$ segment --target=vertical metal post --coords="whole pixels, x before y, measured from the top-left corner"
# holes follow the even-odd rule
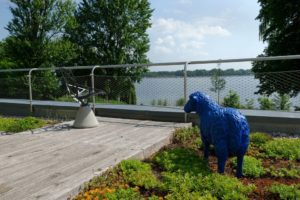
[[[94,75],[93,70],[91,74],[91,79],[92,93],[96,92],[95,91],[94,79]],[[95,114],[95,95],[92,95],[93,103],[93,110]]]
[[[30,109],[30,113],[33,113],[33,109],[32,100],[33,102],[32,97],[32,81],[31,77],[32,71],[36,70],[36,68],[32,68],[34,69],[30,69],[28,75],[29,92],[29,99]]]
[[[186,103],[188,99],[187,88],[188,90],[187,81],[187,69],[188,63],[187,61],[184,65],[184,72],[183,70],[184,74],[184,102]],[[184,121],[187,122],[187,113],[185,113],[184,117]]]
[[[90,76],[91,74],[91,81],[92,91],[94,94],[95,90],[95,85],[94,80],[95,82],[94,78],[95,80],[94,74],[94,70],[99,67],[101,66],[94,66],[92,69]],[[92,95],[93,103],[93,109],[94,113],[96,113],[95,110],[95,95]]]

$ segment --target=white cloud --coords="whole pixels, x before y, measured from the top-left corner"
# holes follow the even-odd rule
[[[229,31],[220,25],[216,24],[221,19],[213,18],[205,18],[202,20],[191,22],[186,22],[181,20],[177,20],[172,18],[159,18],[153,21],[153,26],[151,30],[152,39],[152,43],[151,54],[154,54],[163,56],[165,54],[171,55],[172,54],[177,57],[176,55],[188,57],[187,55],[192,55],[196,56],[203,55],[207,55],[207,52],[204,51],[205,39],[208,37],[225,37],[230,35]],[[214,21],[213,25],[209,24]]]

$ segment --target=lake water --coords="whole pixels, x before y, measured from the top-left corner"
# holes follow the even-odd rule
[[[181,77],[173,77],[171,78],[144,78],[141,82],[136,84],[137,103],[145,105],[151,105],[154,99],[157,103],[158,100],[167,101],[168,106],[176,106],[176,100],[184,97],[184,79]],[[259,80],[254,78],[254,76],[229,76],[223,77],[226,81],[225,88],[220,93],[220,103],[223,99],[229,92],[229,90],[233,90],[240,96],[240,100],[242,104],[246,104],[246,99],[254,99],[254,105],[257,109],[259,106],[257,99],[261,96],[254,93],[258,90],[257,86],[259,85]],[[189,77],[187,80],[188,91],[188,95],[196,91],[201,91],[209,95],[217,101],[217,93],[210,91],[210,89],[212,86],[210,77]],[[292,98],[291,101],[294,105],[300,105],[299,98]]]

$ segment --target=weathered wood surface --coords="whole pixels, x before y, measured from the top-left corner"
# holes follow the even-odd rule
[[[119,163],[121,160],[129,158],[137,158],[142,159],[148,157],[170,141],[170,138],[175,127],[184,126],[187,124],[180,124],[165,122],[160,122],[106,118],[99,118],[99,127],[88,129],[72,129],[68,125],[60,126],[36,133],[28,133],[4,136],[0,136],[0,200],[31,199],[66,199],[71,195],[76,194],[81,185],[106,169]]]

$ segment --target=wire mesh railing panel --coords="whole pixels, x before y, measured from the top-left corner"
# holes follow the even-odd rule
[[[32,94],[33,100],[50,100],[68,102],[75,102],[74,95],[69,92],[66,85],[71,83],[66,83],[64,77],[58,76],[55,75],[57,74],[51,74],[47,76],[47,79],[44,75],[43,77],[39,76],[32,76]],[[83,88],[87,90],[91,89],[91,83],[90,76],[72,76],[72,78],[76,84],[79,88]]]
[[[137,103],[136,99],[136,89],[133,80],[132,82],[132,77],[128,76],[109,76],[95,75],[94,78],[95,91],[96,93],[95,99],[96,103],[115,104],[135,104]]]
[[[230,70],[224,73],[227,65],[231,65],[231,63],[223,63],[222,65],[216,63],[212,64],[196,64],[187,66],[187,78],[185,79],[182,65],[175,66],[180,70],[171,72],[144,74],[137,83],[138,75],[134,76],[106,75],[98,75],[101,74],[115,74],[105,68],[96,70],[94,77],[90,75],[91,69],[76,70],[72,70],[71,77],[72,81],[81,88],[91,91],[94,82],[95,99],[95,103],[144,105],[174,107],[181,109],[185,102],[185,87],[187,96],[196,91],[201,91],[209,95],[221,105],[246,109],[283,110],[290,110],[288,111],[300,110],[300,70],[271,72],[253,73],[249,70],[246,73],[239,70]],[[74,95],[70,95],[70,92],[66,86],[66,81],[59,68],[55,71],[47,70],[33,70],[29,79],[28,74],[20,76],[20,72],[11,72],[0,77],[0,98],[6,98],[29,99],[29,80],[31,81],[32,96],[33,100],[49,100],[71,102],[75,102]],[[135,74],[123,67],[117,70],[120,74]],[[93,98],[91,96],[88,101],[92,103]],[[234,67],[237,68],[240,64],[235,63]],[[249,62],[248,68],[252,66]]]
[[[0,98],[15,99],[29,99],[29,94],[28,77],[26,76],[20,76],[18,77],[14,77],[0,78]]]
[[[137,97],[137,104],[140,105],[164,106],[171,106],[169,107],[178,106],[183,106],[184,102],[184,81],[183,77],[158,77],[154,78],[144,77],[140,82],[135,84]]]
[[[300,69],[299,71],[281,72],[272,72],[243,75],[225,76],[221,74],[208,76],[188,77],[188,94],[197,91],[201,91],[207,94],[220,104],[226,106],[247,109],[279,110],[288,110],[292,111],[300,107],[300,99],[298,93],[300,90]]]

